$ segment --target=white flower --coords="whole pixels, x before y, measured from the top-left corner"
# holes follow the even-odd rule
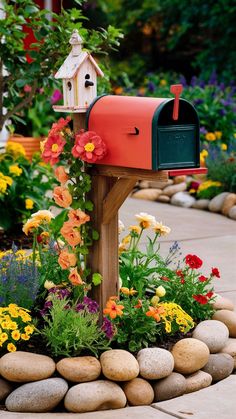
[[[162,222],[158,222],[156,221],[153,227],[153,228],[155,232],[155,233],[159,233],[161,235],[159,236],[164,236],[169,234],[171,231],[170,227],[166,226],[163,225]]]
[[[37,220],[43,221],[50,222],[52,218],[56,218],[55,217],[49,210],[40,210],[37,212],[32,214],[31,217]]]
[[[135,215],[135,216],[139,222],[139,224],[142,229],[144,229],[148,228],[153,227],[156,222],[156,221],[155,217],[146,213],[141,212],[141,213]]]
[[[121,234],[121,232],[125,230],[125,227],[122,221],[120,219],[118,222],[118,233]]]

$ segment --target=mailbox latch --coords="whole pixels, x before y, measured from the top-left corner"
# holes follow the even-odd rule
[[[127,127],[126,129],[126,133],[129,135],[139,135],[139,129],[136,127]]]

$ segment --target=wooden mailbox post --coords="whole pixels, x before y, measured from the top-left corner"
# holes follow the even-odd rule
[[[147,168],[136,168],[132,162],[131,167],[124,167],[115,160],[114,165],[110,160],[94,165],[89,171],[92,181],[92,186],[89,197],[95,206],[91,216],[93,226],[99,233],[99,240],[95,241],[91,249],[88,262],[92,272],[99,272],[103,278],[101,285],[93,288],[93,296],[99,304],[102,309],[111,295],[118,295],[119,274],[118,237],[118,210],[130,193],[138,180],[149,180],[158,182],[161,187],[167,183],[169,175],[201,173],[206,173],[206,168],[195,168],[194,159],[199,160],[199,149],[193,145],[191,153],[190,164],[187,157],[186,163],[182,163],[185,168],[188,163],[190,168],[178,169],[178,163],[171,168],[167,160],[162,163],[165,170],[157,170],[156,162],[152,160],[152,165],[148,164]],[[102,71],[90,54],[82,51],[82,41],[77,31],[74,31],[70,40],[72,47],[71,52],[54,77],[63,78],[63,88],[64,106],[54,106],[54,111],[73,112],[74,132],[87,128],[86,119],[88,109],[92,102],[96,102],[96,76],[103,76]],[[158,140],[158,134],[161,142],[173,140],[179,142],[183,145],[192,137],[197,138],[198,134],[197,130],[198,126],[191,124],[187,127],[179,124],[175,131],[171,125],[170,129],[162,124],[159,131],[155,132],[155,126],[152,122],[154,142]],[[178,84],[175,90],[172,86],[172,92],[176,94],[176,98],[170,106],[168,99],[157,99],[157,103],[168,110],[171,106],[173,119],[178,121],[179,103],[179,94],[181,89]],[[101,126],[106,128],[106,121],[102,120]],[[140,132],[134,125],[136,135]],[[188,106],[184,100],[184,111]],[[153,106],[154,102],[150,101],[149,108]],[[131,130],[128,134],[133,134],[133,124]],[[122,157],[122,145],[119,151]],[[145,132],[141,132],[145,140]],[[111,138],[108,131],[108,140]],[[152,155],[152,149],[150,145],[150,152]],[[124,128],[130,130],[130,126]],[[97,130],[89,127],[89,130]],[[101,135],[102,139],[107,140]]]

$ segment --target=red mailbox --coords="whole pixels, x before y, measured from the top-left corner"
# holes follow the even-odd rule
[[[87,113],[87,129],[96,132],[107,144],[108,152],[106,156],[97,163],[100,164],[155,170],[168,169],[191,168],[199,167],[199,122],[197,113],[195,109],[188,101],[178,98],[174,99],[104,95],[95,99],[91,105]]]

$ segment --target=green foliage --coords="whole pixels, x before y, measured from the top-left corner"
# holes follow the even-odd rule
[[[214,152],[210,153],[206,159],[206,162],[208,170],[208,177],[215,181],[221,182],[225,191],[236,193],[236,154],[233,152],[230,153],[226,151],[225,152],[218,148],[214,148]],[[229,149],[230,151],[230,146]]]
[[[96,314],[90,313],[85,310],[77,312],[74,307],[66,306],[69,304],[68,300],[62,299],[63,300],[53,299],[49,315],[44,317],[45,325],[40,331],[41,336],[43,337],[53,356],[77,356],[82,352],[87,351],[98,357],[99,352],[109,349],[109,342],[105,337],[104,332],[98,327],[98,315]]]

